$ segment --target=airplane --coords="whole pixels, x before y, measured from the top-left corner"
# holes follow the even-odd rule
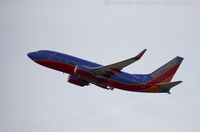
[[[105,89],[112,90],[116,88],[118,89],[135,92],[156,93],[166,93],[170,94],[170,89],[179,84],[183,81],[175,81],[171,82],[173,77],[180,65],[184,58],[178,56],[156,70],[149,74],[130,74],[122,71],[123,68],[139,60],[143,56],[147,49],[144,50],[134,57],[112,64],[103,66],[99,64],[95,63],[79,58],[69,55],[53,51],[45,50],[40,50],[36,52],[31,52],[26,55],[35,62],[43,66],[65,73],[69,73],[68,82],[82,87],[87,86],[90,84],[93,84],[100,87]]]

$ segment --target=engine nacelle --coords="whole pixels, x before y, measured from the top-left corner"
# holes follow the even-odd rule
[[[89,85],[89,82],[75,76],[71,75],[69,75],[68,82],[69,82],[76,85],[84,87],[85,86]]]
[[[86,77],[91,77],[92,75],[92,69],[90,69],[90,68],[78,65],[77,65],[74,70],[74,74],[78,76],[79,77],[83,76]]]

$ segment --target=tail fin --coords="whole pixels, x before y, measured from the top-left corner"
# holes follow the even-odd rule
[[[162,83],[169,82],[171,81],[173,77],[180,65],[183,60],[183,58],[178,56],[177,57],[173,59],[166,64],[161,67],[155,71],[153,73],[149,74],[152,78],[154,80],[155,78],[156,83]]]

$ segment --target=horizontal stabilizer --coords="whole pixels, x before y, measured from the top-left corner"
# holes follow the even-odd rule
[[[170,94],[170,89],[175,86],[183,82],[181,81],[177,81],[173,82],[161,83],[160,83],[155,86],[162,88],[164,90],[161,92],[166,92]]]

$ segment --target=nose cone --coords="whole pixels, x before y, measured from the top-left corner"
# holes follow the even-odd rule
[[[33,53],[31,52],[26,55],[31,59],[33,58]]]
[[[38,58],[38,56],[37,52],[31,52],[26,55],[31,59],[34,60]]]
[[[32,54],[32,52],[31,52],[26,55],[30,58],[31,58]]]

